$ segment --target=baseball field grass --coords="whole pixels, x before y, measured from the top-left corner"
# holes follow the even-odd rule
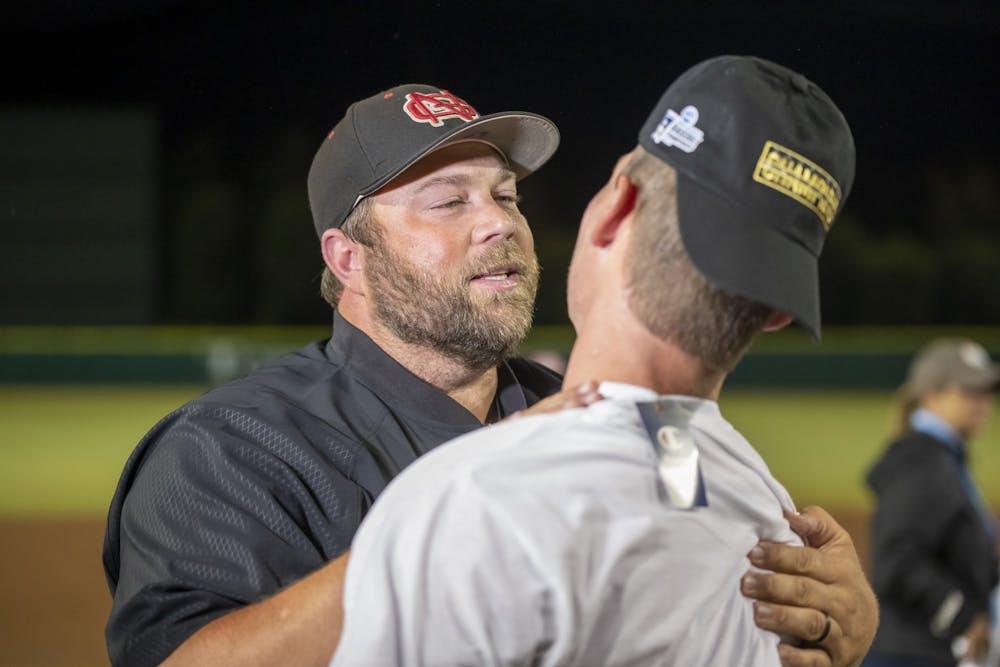
[[[142,435],[167,412],[202,392],[205,388],[189,386],[134,387],[130,386],[42,385],[0,386],[0,516],[88,516],[104,514],[125,460]]]
[[[753,443],[778,479],[783,482],[799,505],[816,504],[852,511],[871,510],[872,500],[863,483],[864,474],[881,452],[887,440],[895,429],[896,417],[893,396],[890,392],[816,391],[741,391],[722,396],[722,413]],[[973,471],[983,493],[995,508],[1000,504],[1000,426],[995,419],[970,446],[970,459]]]
[[[25,386],[0,386],[0,516],[100,516],[105,512],[122,466],[137,441],[162,415],[205,390],[198,386],[123,387],[119,386]],[[773,471],[800,504],[817,503],[852,509],[867,509],[869,500],[862,484],[863,472],[875,457],[892,427],[891,396],[888,392],[812,391],[791,392],[732,390],[721,401],[724,414],[756,446]],[[973,445],[973,469],[985,494],[995,504],[1000,503],[1000,428],[994,423]]]

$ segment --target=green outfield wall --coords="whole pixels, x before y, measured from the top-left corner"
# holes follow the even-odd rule
[[[175,384],[217,384],[239,376],[278,355],[329,334],[321,327],[5,327],[0,330],[0,383]],[[997,357],[1000,350],[1000,327],[936,328],[829,327],[818,344],[797,329],[762,336],[730,377],[729,386],[741,387],[886,389],[898,385],[915,350],[926,341],[939,336],[968,336],[980,341]],[[571,327],[537,327],[521,348],[524,355],[544,350],[566,355],[573,344]]]

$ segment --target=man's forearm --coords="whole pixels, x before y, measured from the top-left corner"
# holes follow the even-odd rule
[[[163,664],[169,667],[238,665],[251,667],[256,666],[288,664],[321,667],[327,665],[339,640],[343,622],[342,593],[348,554],[344,554],[319,570],[271,597],[220,617],[199,630],[174,651]]]

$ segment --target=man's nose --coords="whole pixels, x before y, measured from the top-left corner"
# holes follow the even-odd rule
[[[473,241],[478,244],[504,240],[510,238],[515,232],[517,224],[514,214],[495,201],[491,200],[482,209],[473,232]]]

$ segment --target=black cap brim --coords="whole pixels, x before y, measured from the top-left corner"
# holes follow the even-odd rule
[[[744,214],[739,207],[722,196],[707,189],[678,171],[677,176],[677,198],[679,225],[684,246],[695,267],[712,283],[722,290],[748,298],[788,314],[818,341],[821,337],[819,287],[817,257],[807,248],[770,227],[755,221],[754,216]]]
[[[364,197],[373,194],[426,156],[449,145],[466,141],[479,141],[492,145],[502,153],[511,169],[519,180],[531,174],[545,164],[558,148],[560,137],[559,132],[555,125],[545,117],[527,112],[514,111],[491,114],[466,123],[422,151],[359,194]]]

